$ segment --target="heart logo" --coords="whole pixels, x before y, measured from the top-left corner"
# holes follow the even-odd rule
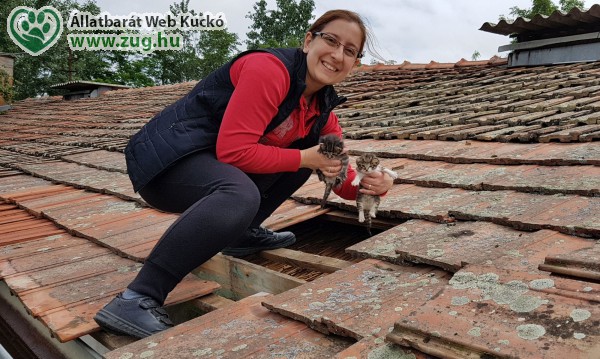
[[[56,43],[62,33],[63,27],[63,22],[62,17],[59,11],[53,7],[49,6],[45,6],[37,10],[29,7],[20,6],[13,9],[9,15],[7,21],[7,31],[11,39],[23,50],[33,56],[38,56]]]

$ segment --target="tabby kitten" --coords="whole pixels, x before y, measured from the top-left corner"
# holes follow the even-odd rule
[[[331,192],[332,188],[340,186],[345,180],[347,176],[347,170],[349,162],[349,157],[346,153],[342,153],[344,146],[343,140],[335,135],[325,135],[319,139],[319,147],[318,152],[330,159],[339,159],[342,163],[342,168],[337,177],[326,177],[320,169],[316,170],[319,180],[325,182],[325,191],[321,203],[321,207],[324,208],[327,200]]]
[[[359,191],[356,199],[358,214],[358,220],[361,224],[366,221],[367,232],[371,235],[371,218],[375,218],[380,204],[380,195],[371,195],[362,193]],[[384,172],[391,176],[394,180],[398,177],[397,173],[389,169],[382,167],[378,158],[372,154],[368,153],[362,155],[356,159],[356,178],[350,183],[354,186],[358,186],[365,175],[374,171]]]

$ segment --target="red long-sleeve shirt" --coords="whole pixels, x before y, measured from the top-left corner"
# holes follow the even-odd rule
[[[306,136],[320,112],[316,100],[307,105],[305,98],[301,96],[299,105],[286,120],[271,132],[263,136],[264,131],[272,119],[277,114],[279,106],[283,101],[288,92],[290,84],[289,74],[283,63],[272,54],[259,52],[246,55],[235,61],[230,70],[230,78],[235,88],[224,115],[219,132],[216,146],[217,156],[220,161],[231,164],[248,173],[264,173],[293,172],[299,170],[301,158],[300,150],[286,148],[296,140]],[[357,173],[349,166],[347,180],[338,188],[333,191],[343,198],[352,200],[356,198],[358,188],[350,184]],[[321,131],[321,135],[331,134],[342,135],[337,116],[331,111],[328,121]]]

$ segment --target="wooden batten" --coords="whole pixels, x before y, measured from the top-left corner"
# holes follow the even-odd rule
[[[228,298],[236,300],[261,292],[265,292],[273,294],[278,294],[301,285],[306,281],[288,275],[276,272],[258,265],[253,264],[238,258],[218,254],[192,272],[202,279],[211,278],[222,286],[216,293]]]
[[[302,268],[327,273],[331,273],[349,266],[353,264],[352,262],[329,257],[316,255],[288,249],[280,248],[280,249],[264,251],[260,253],[260,256],[271,261],[283,263]]]

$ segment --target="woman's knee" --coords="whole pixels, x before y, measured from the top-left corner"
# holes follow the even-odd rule
[[[256,185],[247,177],[236,181],[233,181],[226,185],[221,187],[221,189],[229,194],[230,204],[240,210],[248,213],[248,215],[253,216],[258,210],[261,200],[261,194]]]

